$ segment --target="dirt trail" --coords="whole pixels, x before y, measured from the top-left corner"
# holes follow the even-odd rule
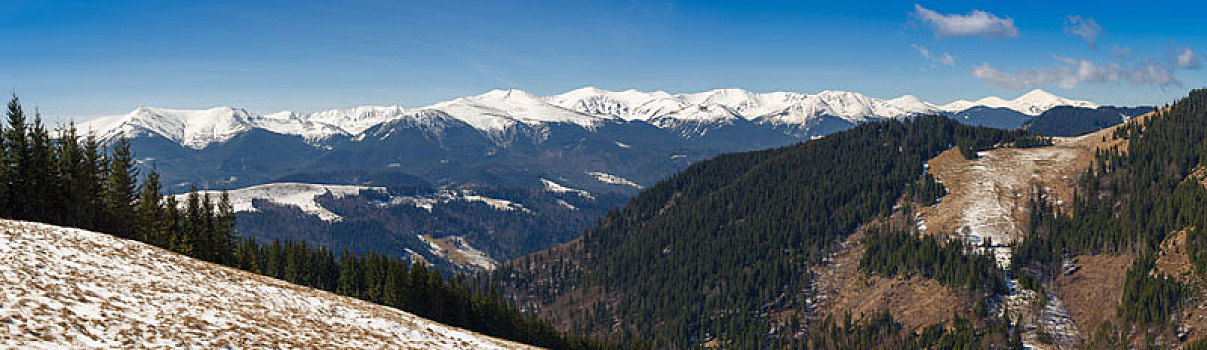
[[[981,159],[965,160],[955,149],[949,150],[928,162],[928,170],[950,191],[937,205],[920,210],[917,215],[919,228],[926,234],[948,235],[978,246],[988,243],[989,249],[1002,268],[1008,268],[1012,252],[1007,245],[1024,237],[1029,217],[1029,203],[1041,189],[1048,194],[1049,201],[1059,206],[1066,206],[1072,199],[1075,181],[1090,164],[1096,149],[1118,145],[1119,141],[1110,140],[1111,129],[1079,137],[1056,139],[1053,146],[1027,149],[1006,148],[980,152]],[[1058,296],[1051,293],[1040,299],[1033,291],[1021,289],[1013,278],[1008,276],[1010,291],[1004,299],[1013,319],[1025,330],[1024,341],[1034,348],[1074,348],[1080,343],[1081,333]],[[1041,332],[1050,336],[1050,345],[1039,342]],[[1049,300],[1044,306],[1035,305],[1043,299]]]

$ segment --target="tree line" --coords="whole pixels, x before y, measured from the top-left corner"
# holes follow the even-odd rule
[[[224,191],[214,199],[209,193],[192,188],[181,202],[173,195],[165,196],[158,175],[153,168],[144,176],[140,176],[140,166],[126,138],[117,138],[104,145],[93,135],[80,136],[73,123],[60,127],[53,136],[36,111],[32,122],[28,119],[19,99],[15,96],[6,105],[6,121],[0,127],[0,217],[82,228],[140,241],[193,257],[404,310],[429,319],[498,337],[550,348],[601,348],[615,345],[559,332],[548,322],[520,311],[507,302],[490,286],[468,284],[456,276],[446,276],[422,265],[377,254],[359,256],[348,250],[337,255],[325,248],[292,241],[261,244],[250,238],[237,238],[236,217],[228,195]]]
[[[171,198],[164,200],[157,173],[152,169],[140,183],[139,165],[126,139],[120,138],[105,146],[93,135],[81,136],[73,123],[61,127],[52,135],[36,111],[31,122],[15,96],[6,105],[6,120],[0,127],[0,202],[0,217],[48,223],[109,233],[123,238],[139,240],[212,262],[230,263],[233,240],[234,213],[226,194],[216,201],[208,195],[199,196],[195,191],[189,195],[183,209]]]
[[[981,253],[957,240],[941,242],[932,235],[917,237],[910,233],[899,231],[887,231],[877,228],[870,228],[863,240],[866,250],[860,262],[860,269],[870,274],[875,274],[890,278],[917,274],[923,277],[934,279],[941,284],[974,292],[982,297],[1006,292],[1005,279],[990,254]]]

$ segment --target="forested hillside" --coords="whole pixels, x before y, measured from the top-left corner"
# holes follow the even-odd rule
[[[723,155],[698,164],[634,197],[625,207],[614,211],[577,241],[549,252],[536,254],[510,263],[493,274],[526,307],[538,308],[557,322],[585,332],[625,339],[651,339],[660,347],[684,347],[716,340],[742,348],[790,343],[804,327],[798,320],[803,314],[808,282],[806,268],[820,261],[829,247],[870,219],[889,214],[908,184],[921,179],[924,161],[957,144],[971,149],[964,153],[974,157],[976,149],[1009,143],[1032,144],[1043,142],[1019,132],[970,127],[942,117],[921,117],[910,120],[873,123],[806,143],[771,150]]]
[[[1152,111],[1153,107],[1122,107],[1104,106],[1096,108],[1084,108],[1068,106],[1059,106],[1048,110],[1041,114],[1029,120],[1023,127],[1032,132],[1049,136],[1075,136],[1085,134],[1116,125],[1136,116]]]
[[[1135,256],[1135,261],[1124,279],[1122,295],[1117,314],[1124,323],[1099,326],[1092,340],[1097,343],[1123,347],[1128,344],[1124,339],[1144,338],[1150,344],[1167,344],[1179,340],[1184,324],[1195,320],[1184,319],[1180,311],[1202,301],[1201,281],[1207,262],[1207,191],[1204,187],[1204,166],[1207,161],[1207,89],[1191,91],[1189,96],[1146,118],[1135,120],[1117,129],[1113,137],[1126,139],[1126,146],[1098,153],[1093,166],[1079,179],[1076,199],[1071,210],[1061,210],[1037,199],[1032,221],[1032,235],[1018,247],[1014,262],[1014,270],[1041,279],[1060,274],[1065,259],[1077,255],[1109,254]],[[1162,255],[1188,254],[1194,271],[1193,276],[1174,275],[1155,266]],[[1180,230],[1187,233],[1185,252],[1162,250],[1162,242]]]

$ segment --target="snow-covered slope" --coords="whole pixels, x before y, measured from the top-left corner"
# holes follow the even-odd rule
[[[0,321],[0,348],[340,348],[491,349],[530,348],[521,344],[500,340],[427,320],[399,310],[344,297],[193,259],[151,246],[98,233],[34,223],[0,220]]]
[[[365,194],[372,194],[382,196],[389,196],[388,190],[384,187],[345,185],[294,183],[282,182],[259,185],[227,191],[233,209],[237,212],[252,212],[259,211],[255,204],[260,201],[282,206],[299,208],[304,213],[316,216],[324,221],[342,221],[343,217],[320,204],[317,199],[328,194],[336,199]],[[498,211],[517,211],[527,213],[532,212],[521,204],[502,199],[488,197],[476,194],[468,190],[441,190],[429,196],[391,196],[389,201],[382,202],[381,205],[410,205],[429,210],[435,205],[456,201],[467,202],[480,202]],[[217,201],[221,191],[201,191],[200,194],[208,194],[212,201]],[[188,194],[178,194],[174,197],[180,205],[185,205]]]
[[[856,92],[840,91],[825,91],[815,94],[788,92],[757,93],[740,89],[721,89],[689,94],[671,94],[663,91],[645,92],[635,90],[609,91],[589,86],[554,96],[539,97],[520,90],[494,90],[480,95],[459,98],[410,111],[398,106],[337,109],[307,114],[286,111],[257,116],[245,110],[225,107],[202,110],[177,110],[143,107],[125,115],[98,118],[80,125],[82,130],[95,133],[104,139],[121,135],[131,137],[143,134],[160,135],[189,148],[200,149],[212,143],[224,141],[255,128],[282,134],[300,136],[313,145],[320,145],[336,135],[364,139],[363,133],[375,126],[401,120],[412,120],[425,123],[432,129],[439,129],[440,123],[429,123],[434,113],[463,122],[487,134],[496,135],[517,124],[540,125],[551,123],[569,123],[591,130],[608,121],[644,121],[665,128],[677,128],[686,123],[726,123],[738,118],[778,125],[806,125],[825,117],[838,118],[850,123],[937,113],[955,114],[976,107],[1006,108],[1032,117],[1056,106],[1098,108],[1093,102],[1066,99],[1038,89],[1011,100],[991,96],[972,102],[962,100],[940,105],[924,101],[912,95],[888,99],[872,98]]]
[[[478,96],[464,97],[434,105],[426,108],[442,111],[473,126],[477,129],[489,132],[500,132],[518,123],[537,124],[554,122],[559,123],[570,123],[590,128],[605,118],[576,111],[551,104],[542,99],[520,90],[494,90]]]
[[[250,120],[252,115],[245,110],[223,107],[204,110],[176,110],[146,107],[140,107],[125,115],[99,118],[81,124],[78,128],[86,133],[94,133],[103,139],[121,136],[134,137],[143,134],[152,134],[161,136],[187,147],[200,149],[213,142],[223,142],[254,127]]]
[[[331,195],[337,199],[349,196],[359,195],[362,191],[371,192],[386,193],[386,189],[382,187],[293,183],[272,183],[228,191],[230,202],[235,212],[249,212],[258,211],[254,204],[255,201],[264,201],[279,205],[296,207],[308,214],[314,215],[325,221],[339,221],[343,218],[317,203],[317,198],[326,195]],[[183,203],[187,200],[188,194],[179,194],[175,196],[178,203]],[[201,193],[209,194],[212,200],[217,200],[220,192],[210,191]]]
[[[339,129],[348,134],[358,134],[373,126],[397,119],[404,118],[409,114],[402,106],[390,106],[386,107],[372,106],[363,106],[352,108],[327,110],[308,115],[306,119],[311,121],[328,125]]]

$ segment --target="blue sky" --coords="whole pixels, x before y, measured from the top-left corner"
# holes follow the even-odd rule
[[[8,0],[0,3],[0,87],[16,91],[30,107],[38,107],[51,120],[123,113],[142,105],[171,108],[242,107],[259,113],[287,109],[310,111],[367,104],[417,106],[497,88],[520,88],[543,96],[589,85],[605,88],[692,92],[731,86],[760,91],[790,90],[810,93],[828,89],[859,91],[874,97],[893,97],[909,93],[937,103],[993,95],[1011,98],[1036,86],[1060,95],[1111,104],[1163,104],[1207,84],[1201,51],[1207,52],[1207,26],[1200,25],[1207,3],[1145,1],[1142,5],[1089,1],[764,2],[756,6],[744,2],[574,1],[452,1],[430,2],[376,1],[42,1]]]

